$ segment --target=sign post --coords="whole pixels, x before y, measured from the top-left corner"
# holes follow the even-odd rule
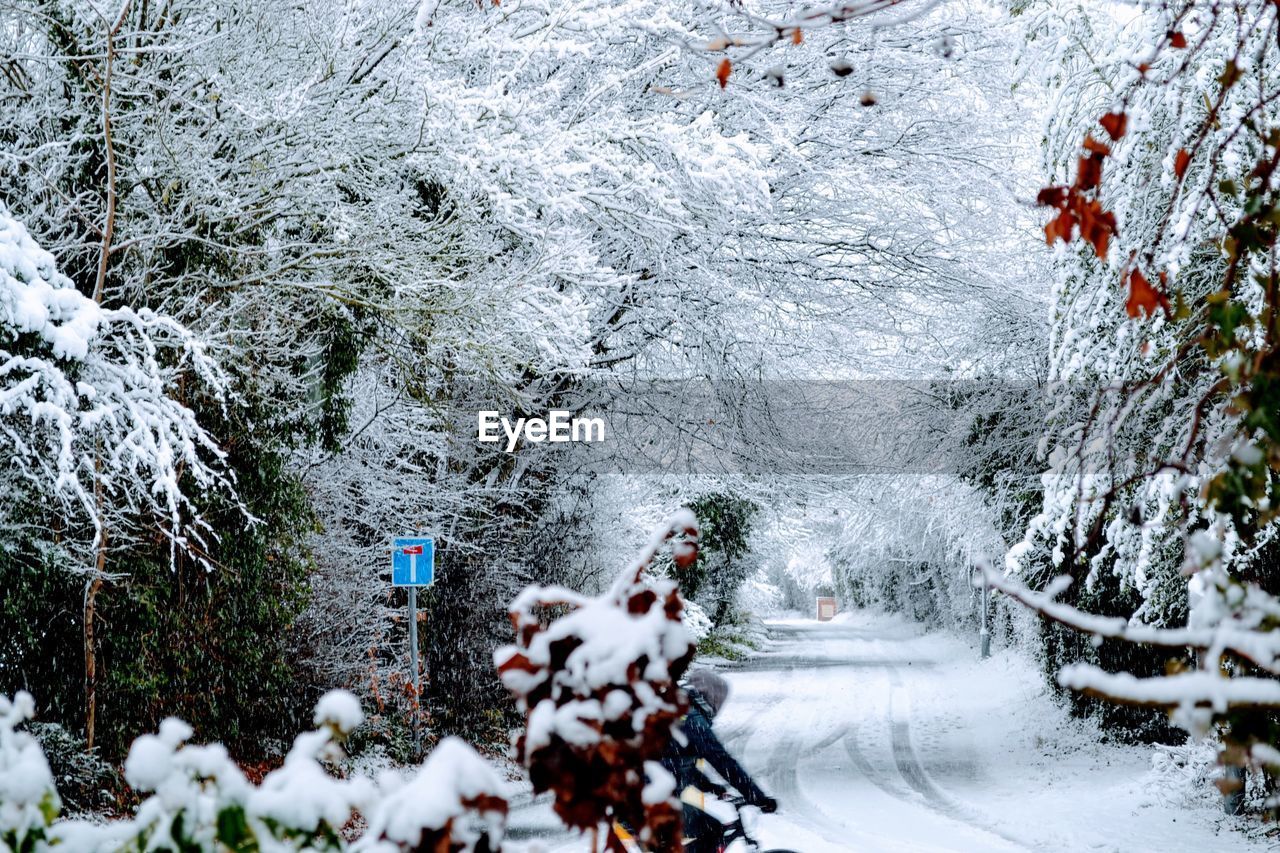
[[[990,585],[987,580],[984,572],[982,577],[981,588],[981,595],[980,650],[981,659],[987,659],[990,655],[989,608]]]
[[[408,603],[410,658],[414,703],[412,722],[415,754],[420,754],[420,717],[421,701],[420,670],[418,656],[417,589],[431,585],[434,581],[434,542],[431,538],[402,537],[394,539],[392,550],[392,585],[408,587]]]

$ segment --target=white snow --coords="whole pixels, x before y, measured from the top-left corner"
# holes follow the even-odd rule
[[[338,731],[345,734],[352,732],[364,721],[364,715],[358,699],[350,691],[340,690],[331,690],[322,696],[314,711],[314,723],[318,726],[329,724],[335,726]]]
[[[267,775],[259,788],[249,796],[249,812],[255,816],[274,820],[285,826],[303,828],[313,832],[323,822],[334,827],[341,827],[348,821],[356,804],[371,800],[374,791],[371,781],[357,777],[347,780],[337,778],[328,773],[320,761],[339,757],[328,731],[315,731],[298,735],[282,766]]]
[[[1139,678],[1127,673],[1110,673],[1088,664],[1077,663],[1063,668],[1058,675],[1059,684],[1076,690],[1093,689],[1108,695],[1122,696],[1129,700],[1153,704],[1172,704],[1205,705],[1222,712],[1231,706],[1255,704],[1280,705],[1280,681],[1240,676],[1231,678],[1216,673],[1197,671],[1156,678]]]
[[[153,516],[168,529],[172,558],[180,544],[206,545],[206,531],[191,503],[191,493],[232,492],[231,483],[221,464],[225,454],[175,392],[184,380],[197,380],[218,399],[225,390],[226,375],[206,354],[204,342],[171,317],[146,309],[102,308],[57,271],[53,256],[38,246],[22,224],[0,204],[0,413],[9,425],[0,432],[0,452],[12,474],[33,484],[39,494],[60,503],[68,518],[88,520],[96,542],[104,519],[95,488],[105,483],[117,502]]]
[[[399,782],[394,774],[388,774],[379,781],[384,794],[368,815],[368,828],[363,841],[352,849],[357,851],[417,849],[424,831],[440,829],[467,812],[469,803],[485,796],[499,797],[504,787],[496,772],[468,744],[451,736],[441,741],[416,773],[406,782]],[[486,815],[491,836],[498,837],[498,813]]]
[[[645,765],[646,784],[642,791],[642,799],[645,804],[654,805],[675,797],[676,778],[670,773],[658,762],[648,761]]]
[[[51,770],[37,741],[29,733],[14,731],[15,727],[34,716],[34,700],[30,694],[22,690],[12,700],[0,695],[0,839],[11,837],[20,840],[28,829],[41,825],[40,809],[43,800],[50,796],[53,804],[58,803]]]
[[[12,217],[4,206],[0,204],[0,328],[9,327],[20,333],[35,333],[48,342],[57,358],[81,360],[87,356],[91,340],[97,335],[102,318],[98,305],[77,291],[69,279],[58,272],[53,256],[36,244],[22,224]]]
[[[314,849],[306,838],[324,838],[342,830],[357,811],[364,816],[368,830],[345,850],[385,853],[432,846],[447,838],[451,849],[473,850],[485,834],[496,847],[502,839],[506,808],[501,781],[495,771],[463,741],[451,737],[441,742],[412,777],[391,770],[380,773],[376,781],[356,772],[343,779],[324,764],[339,757],[335,739],[364,719],[358,704],[352,695],[337,690],[322,697],[315,714],[318,729],[298,735],[282,767],[270,773],[255,790],[221,744],[191,745],[192,727],[177,719],[165,719],[157,733],[136,739],[124,767],[127,781],[138,793],[149,794],[132,818],[107,822],[77,820],[54,822],[58,802],[48,764],[35,738],[14,728],[32,716],[33,700],[22,692],[12,701],[0,695],[0,849],[47,850],[42,838],[73,853],[134,849],[159,850],[176,840],[183,849],[224,850],[226,816],[246,834],[239,841],[258,849],[276,851]],[[427,830],[438,833],[434,839],[422,838]]]

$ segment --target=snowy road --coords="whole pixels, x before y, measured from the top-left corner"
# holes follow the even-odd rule
[[[804,849],[833,846],[838,849],[913,850],[1025,850],[1036,845],[1004,830],[948,795],[946,790],[969,787],[986,772],[975,743],[946,744],[925,738],[918,750],[912,724],[912,696],[915,683],[935,676],[936,660],[911,652],[910,637],[889,628],[811,622],[773,625],[771,631],[776,643],[771,651],[732,676],[735,692],[721,724],[721,737],[783,805],[787,822],[815,836]]]
[[[1200,851],[1270,849],[1229,829],[1210,798],[1191,800],[1163,794],[1150,776],[1150,747],[1098,746],[1095,733],[1070,719],[1045,696],[1040,675],[1024,660],[1000,656],[980,663],[969,645],[900,620],[854,614],[831,624],[797,620],[772,623],[770,650],[727,673],[734,690],[716,726],[724,741],[781,805],[781,813],[759,820],[760,840],[810,853],[829,851],[1118,851]],[[514,836],[543,838],[556,850],[583,850],[583,843],[557,832],[549,808],[541,802],[513,813]]]

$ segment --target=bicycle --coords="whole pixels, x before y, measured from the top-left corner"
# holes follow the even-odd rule
[[[771,848],[767,850],[762,850],[759,843],[750,835],[744,823],[742,809],[747,803],[744,799],[735,796],[724,799],[735,808],[735,820],[724,824],[718,849],[721,853],[725,853],[735,841],[742,840],[746,850],[758,853],[796,853],[782,848]]]
[[[735,811],[735,819],[722,825],[721,837],[717,846],[718,853],[727,853],[735,842],[741,841],[742,845],[736,849],[760,853],[796,853],[796,851],[780,848],[762,849],[758,841],[749,833],[744,822],[742,808],[750,804],[740,796],[725,797],[723,801],[733,806]],[[622,825],[615,823],[613,827],[615,836],[628,853],[641,853],[642,849],[636,842],[634,838]],[[704,805],[692,801],[688,796],[681,796],[683,801],[706,812]],[[684,845],[688,846],[691,842],[687,838]]]

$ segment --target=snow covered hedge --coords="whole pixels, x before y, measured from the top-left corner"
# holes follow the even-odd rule
[[[60,803],[47,762],[35,738],[18,727],[34,715],[35,702],[29,694],[0,698],[0,851],[30,853],[58,849],[90,852],[164,850],[351,851],[355,853],[389,853],[402,850],[486,851],[500,848],[507,809],[498,775],[469,746],[455,738],[443,740],[413,775],[387,771],[374,779],[362,776],[338,778],[325,765],[340,756],[341,741],[365,719],[355,697],[336,690],[321,698],[315,710],[316,730],[298,735],[282,766],[267,775],[259,786],[251,785],[221,744],[195,745],[187,743],[193,732],[187,724],[172,718],[163,722],[158,733],[137,738],[125,764],[125,778],[136,791],[150,794],[130,819],[108,823],[57,820]],[[358,817],[363,819],[363,831],[354,836]]]
[[[1056,252],[1049,382],[1065,390],[1043,441],[1043,506],[1006,560],[1007,577],[987,575],[1004,593],[1107,653],[1068,664],[1058,672],[1059,684],[1080,694],[1118,704],[1167,710],[1175,725],[1221,742],[1220,762],[1233,771],[1223,793],[1232,792],[1246,767],[1280,768],[1275,712],[1280,710],[1280,603],[1276,570],[1280,528],[1280,341],[1276,319],[1280,304],[1280,106],[1275,95],[1280,79],[1280,7],[1266,2],[1222,4],[1138,2],[1127,20],[1110,19],[1104,4],[1046,3],[1036,28],[1037,50],[1051,58],[1052,85],[1060,87],[1045,147],[1052,182],[1036,199],[1051,214],[1044,231],[1048,244],[1073,244]],[[1101,599],[1111,590],[1137,604]],[[1271,797],[1267,807],[1280,812],[1280,797]]]

